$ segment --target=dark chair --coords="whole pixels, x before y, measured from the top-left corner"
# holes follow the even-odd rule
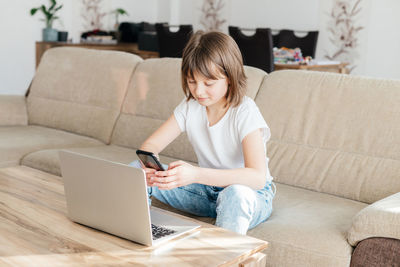
[[[143,32],[139,32],[138,39],[138,49],[141,50],[158,52],[159,50],[158,45],[158,41],[156,32],[150,31],[141,31]]]
[[[155,24],[152,24],[144,22],[143,25],[143,29],[138,35],[138,46],[139,50],[153,51],[157,52],[159,51],[158,44],[157,34],[156,31]]]
[[[237,27],[229,26],[229,33],[231,37],[235,40],[242,54],[243,60],[245,65],[256,67],[262,69],[268,73],[273,71],[274,67],[273,47],[272,42],[272,36],[270,28],[257,28],[255,34],[251,36],[244,35],[241,30]]]
[[[272,34],[273,46],[274,47],[275,47],[281,48],[279,47],[278,47],[279,41],[279,32],[276,34]]]
[[[124,43],[136,43],[138,40],[138,35],[143,29],[143,23],[123,22],[119,25],[119,36],[118,41]]]
[[[127,43],[134,43],[138,42],[139,37],[140,33],[144,31],[149,32],[155,32],[155,24],[148,23],[143,21],[138,23],[134,22],[123,22],[120,24],[118,29],[119,35],[118,41],[120,42]]]
[[[175,57],[179,58],[182,57],[183,50],[190,38],[193,33],[193,29],[192,25],[180,25],[178,32],[171,32],[167,23],[156,23],[156,30],[157,34],[158,42],[159,53],[160,57]]]
[[[279,47],[296,48],[296,47],[300,48],[303,56],[310,56],[314,58],[317,44],[318,37],[319,31],[311,31],[304,37],[298,37],[295,35],[293,30],[281,30],[278,34],[274,36],[274,47]]]

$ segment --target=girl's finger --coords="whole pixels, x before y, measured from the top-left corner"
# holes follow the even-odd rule
[[[154,182],[148,179],[146,181],[147,186],[153,186],[154,184]]]
[[[180,160],[178,161],[177,161],[170,163],[168,168],[169,170],[181,165],[185,163],[184,161]]]
[[[158,176],[152,177],[152,182],[156,183],[160,183],[164,184],[165,183],[169,183],[175,181],[176,181],[177,178],[174,174],[173,176],[161,177],[156,177]]]
[[[146,174],[149,174],[154,173],[157,171],[155,170],[156,169],[146,168],[144,169]]]
[[[169,176],[176,175],[177,171],[176,167],[175,169],[170,169],[166,171],[159,171],[155,172],[155,176],[156,175],[160,177],[164,177]]]

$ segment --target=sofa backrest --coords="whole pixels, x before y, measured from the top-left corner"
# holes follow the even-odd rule
[[[144,141],[167,119],[171,116],[175,108],[184,98],[181,83],[180,69],[181,65],[181,59],[175,58],[160,58],[158,59],[148,59],[139,64],[132,77],[122,109],[121,115],[117,121],[111,142],[113,144],[133,148],[139,148]],[[162,151],[162,155],[195,162],[197,161],[196,157],[190,144],[187,139],[186,134],[182,134],[173,142]],[[248,77],[248,95],[254,98],[261,84],[266,77],[266,73],[255,68],[250,67],[246,67],[245,70]]]
[[[268,146],[271,173],[278,182],[336,195],[364,202],[370,203],[400,191],[400,81],[378,79],[318,72],[296,71],[279,71],[271,73],[261,87],[255,100],[271,129],[272,136]]]
[[[104,51],[79,48],[62,47],[48,50],[42,58],[33,81],[27,101],[29,123],[68,131],[96,138],[104,142],[109,143],[112,131],[120,111],[129,81],[136,66],[142,59],[136,55],[114,51]]]

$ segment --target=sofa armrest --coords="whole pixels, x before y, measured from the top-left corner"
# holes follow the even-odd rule
[[[24,125],[28,125],[28,117],[27,113],[26,100],[25,96],[21,95],[0,95],[0,126],[7,126]]]
[[[378,266],[399,266],[400,260],[400,240],[388,238],[375,237],[373,238],[369,238],[359,242],[357,246],[354,250],[351,259],[350,267]]]
[[[355,246],[362,240],[373,237],[386,237],[400,240],[400,192],[376,202],[364,208],[353,218],[352,225],[348,233],[348,241],[351,245]]]

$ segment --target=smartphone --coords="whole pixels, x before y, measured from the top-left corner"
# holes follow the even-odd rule
[[[146,151],[141,150],[137,150],[136,153],[138,156],[143,165],[148,168],[152,168],[158,171],[163,171],[165,170],[160,162],[157,158],[154,153]]]

